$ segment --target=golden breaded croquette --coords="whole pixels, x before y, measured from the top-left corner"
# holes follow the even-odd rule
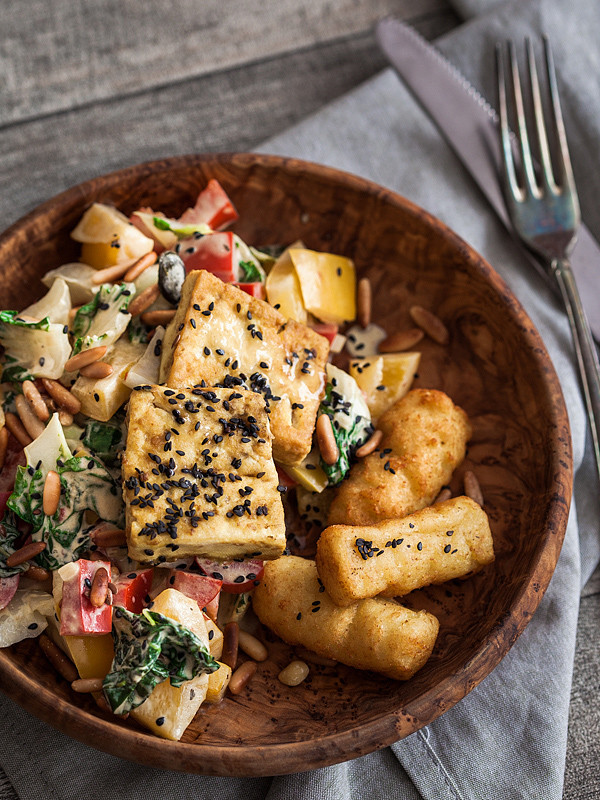
[[[439,628],[438,620],[427,611],[413,611],[391,600],[377,599],[362,600],[346,608],[337,607],[321,586],[314,561],[292,556],[285,556],[265,565],[264,575],[253,596],[253,607],[260,621],[290,645],[301,645],[324,657],[331,658],[358,669],[375,671],[397,680],[408,680],[422,667],[431,655]]]
[[[329,348],[328,340],[306,326],[286,318],[269,304],[202,270],[190,273],[185,280],[178,309],[164,336],[160,374],[160,382],[174,388],[198,385],[203,379],[209,387],[246,388],[260,394],[266,403],[273,435],[273,457],[280,463],[292,466],[299,464],[310,451],[317,412],[326,387],[325,366]]]
[[[283,507],[278,490],[278,477],[271,453],[271,433],[263,399],[253,392],[198,388],[173,390],[160,386],[143,386],[132,393],[129,404],[127,441],[122,463],[128,549],[131,558],[141,562],[171,561],[192,556],[201,556],[217,560],[249,557],[278,558],[286,547]]]
[[[327,592],[337,605],[345,607],[358,600],[379,595],[385,597],[403,596],[415,589],[432,584],[438,584],[476,572],[494,560],[493,540],[487,515],[479,505],[468,497],[458,497],[417,512],[399,520],[388,520],[369,527],[336,525],[323,530],[317,546],[316,563],[319,576]]]
[[[467,441],[471,434],[471,429],[465,412],[453,403],[447,395],[437,390],[413,389],[388,409],[379,419],[378,428],[384,432],[379,448],[355,464],[346,480],[342,482],[331,505],[328,517],[328,525],[372,525],[387,519],[398,519],[431,504],[443,485],[448,482],[454,470],[464,459]]]

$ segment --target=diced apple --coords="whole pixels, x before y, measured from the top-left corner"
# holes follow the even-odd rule
[[[80,400],[82,413],[100,421],[107,422],[127,400],[132,391],[124,382],[132,366],[139,360],[146,350],[146,343],[133,343],[123,339],[119,339],[103,360],[110,364],[113,368],[113,373],[107,377],[102,379],[86,378],[80,375],[70,391]]]
[[[100,569],[104,569],[110,577],[110,562],[92,561],[81,559],[67,566],[73,567],[68,578],[65,571],[60,575],[63,579],[62,590],[61,620],[60,633],[64,636],[77,636],[81,635],[94,636],[110,633],[112,628],[112,607],[106,603],[99,607],[92,605],[90,598],[90,591],[96,572]]]
[[[153,212],[151,208],[142,208],[132,214],[129,219],[131,223],[146,236],[152,239],[155,243],[154,250],[158,255],[165,250],[173,248],[177,241],[177,236],[172,231],[159,229],[153,222],[155,216],[162,217],[162,214]]]
[[[168,585],[195,601],[201,610],[214,600],[219,594],[223,582],[208,576],[174,569],[169,571]]]
[[[209,649],[212,656],[217,660],[221,658],[223,647],[223,633],[213,620],[209,617],[205,617],[205,621],[208,633],[209,641]]]
[[[211,704],[216,704],[220,702],[224,696],[231,677],[232,671],[228,665],[219,662],[219,669],[209,675],[208,686],[206,697],[206,703]]]
[[[403,352],[370,357],[361,361],[352,361],[350,365],[350,374],[367,396],[367,403],[374,423],[386,409],[406,394],[409,390],[419,365],[421,354],[417,352]]]
[[[264,283],[258,282],[246,283],[234,282],[234,285],[251,296],[262,300],[266,300],[266,292]]]
[[[349,259],[341,256],[304,249],[291,249],[289,253],[300,284],[304,308],[323,322],[340,324],[354,320],[356,315],[356,277],[354,263]]]
[[[206,696],[208,685],[208,675],[202,674],[185,683],[178,688],[173,687],[168,679],[156,686],[149,697],[139,706],[131,711],[131,716],[148,728],[159,737],[178,741],[192,720]],[[155,600],[152,609],[182,624],[194,633],[209,647],[208,633],[204,617],[196,603],[176,590],[170,588],[163,591]]]
[[[304,304],[300,282],[290,256],[291,248],[297,248],[299,242],[295,244],[285,250],[273,266],[266,279],[265,285],[268,302],[272,305],[277,307],[284,317],[293,319],[303,324],[307,323],[307,312]]]
[[[95,202],[85,213],[71,235],[74,240],[83,243],[81,261],[95,268],[99,269],[139,258],[152,250],[154,246],[153,240],[146,236],[131,223],[127,217],[115,208]]]

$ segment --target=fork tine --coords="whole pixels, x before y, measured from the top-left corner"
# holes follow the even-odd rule
[[[509,41],[508,46],[513,88],[514,101],[517,117],[517,122],[522,160],[526,187],[533,196],[539,197],[540,194],[535,175],[529,142],[522,92],[515,47],[513,42]]]
[[[509,188],[514,199],[522,202],[523,196],[517,180],[512,149],[508,119],[505,71],[504,59],[502,45],[498,42],[495,49],[496,53],[496,64],[498,95],[498,107],[503,155],[502,164],[505,180],[505,185]]]
[[[557,182],[562,189],[569,188],[574,196],[577,212],[579,213],[574,180],[567,142],[565,129],[560,104],[554,62],[548,38],[544,36],[543,38],[547,73],[554,129],[559,145],[557,157]]]
[[[551,192],[556,193],[557,189],[552,165],[541,97],[539,81],[537,72],[533,47],[531,40],[528,36],[526,39],[526,48],[530,82],[533,101],[537,137],[543,170],[542,169],[544,183]]]

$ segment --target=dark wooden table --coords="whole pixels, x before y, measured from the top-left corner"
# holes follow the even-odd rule
[[[218,150],[249,150],[265,139],[280,132],[366,80],[386,66],[373,38],[374,21],[390,13],[411,22],[430,40],[461,24],[446,0],[227,0],[170,0],[3,0],[0,40],[0,228],[4,228],[45,199],[85,179],[141,161],[176,154]],[[568,800],[600,797],[600,703],[600,575],[597,571],[582,596],[570,717],[564,797]],[[18,797],[0,768],[0,800],[14,800]]]

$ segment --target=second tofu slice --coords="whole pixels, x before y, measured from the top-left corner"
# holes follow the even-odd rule
[[[276,559],[285,549],[285,529],[283,508],[278,490],[278,479],[271,452],[271,433],[263,399],[253,392],[198,388],[178,390],[155,386],[145,386],[132,393],[129,404],[127,444],[122,464],[124,498],[126,503],[128,548],[131,558],[147,564],[199,555],[220,561],[238,558]]]
[[[328,341],[306,326],[286,318],[266,302],[251,297],[231,284],[226,284],[205,270],[189,273],[185,281],[177,313],[167,329],[163,343],[160,380],[172,387],[195,385],[203,380],[210,386],[243,387],[261,395],[267,405],[273,437],[273,454],[276,461],[293,466],[299,464],[310,451],[317,411],[325,389],[325,364],[328,352]]]

